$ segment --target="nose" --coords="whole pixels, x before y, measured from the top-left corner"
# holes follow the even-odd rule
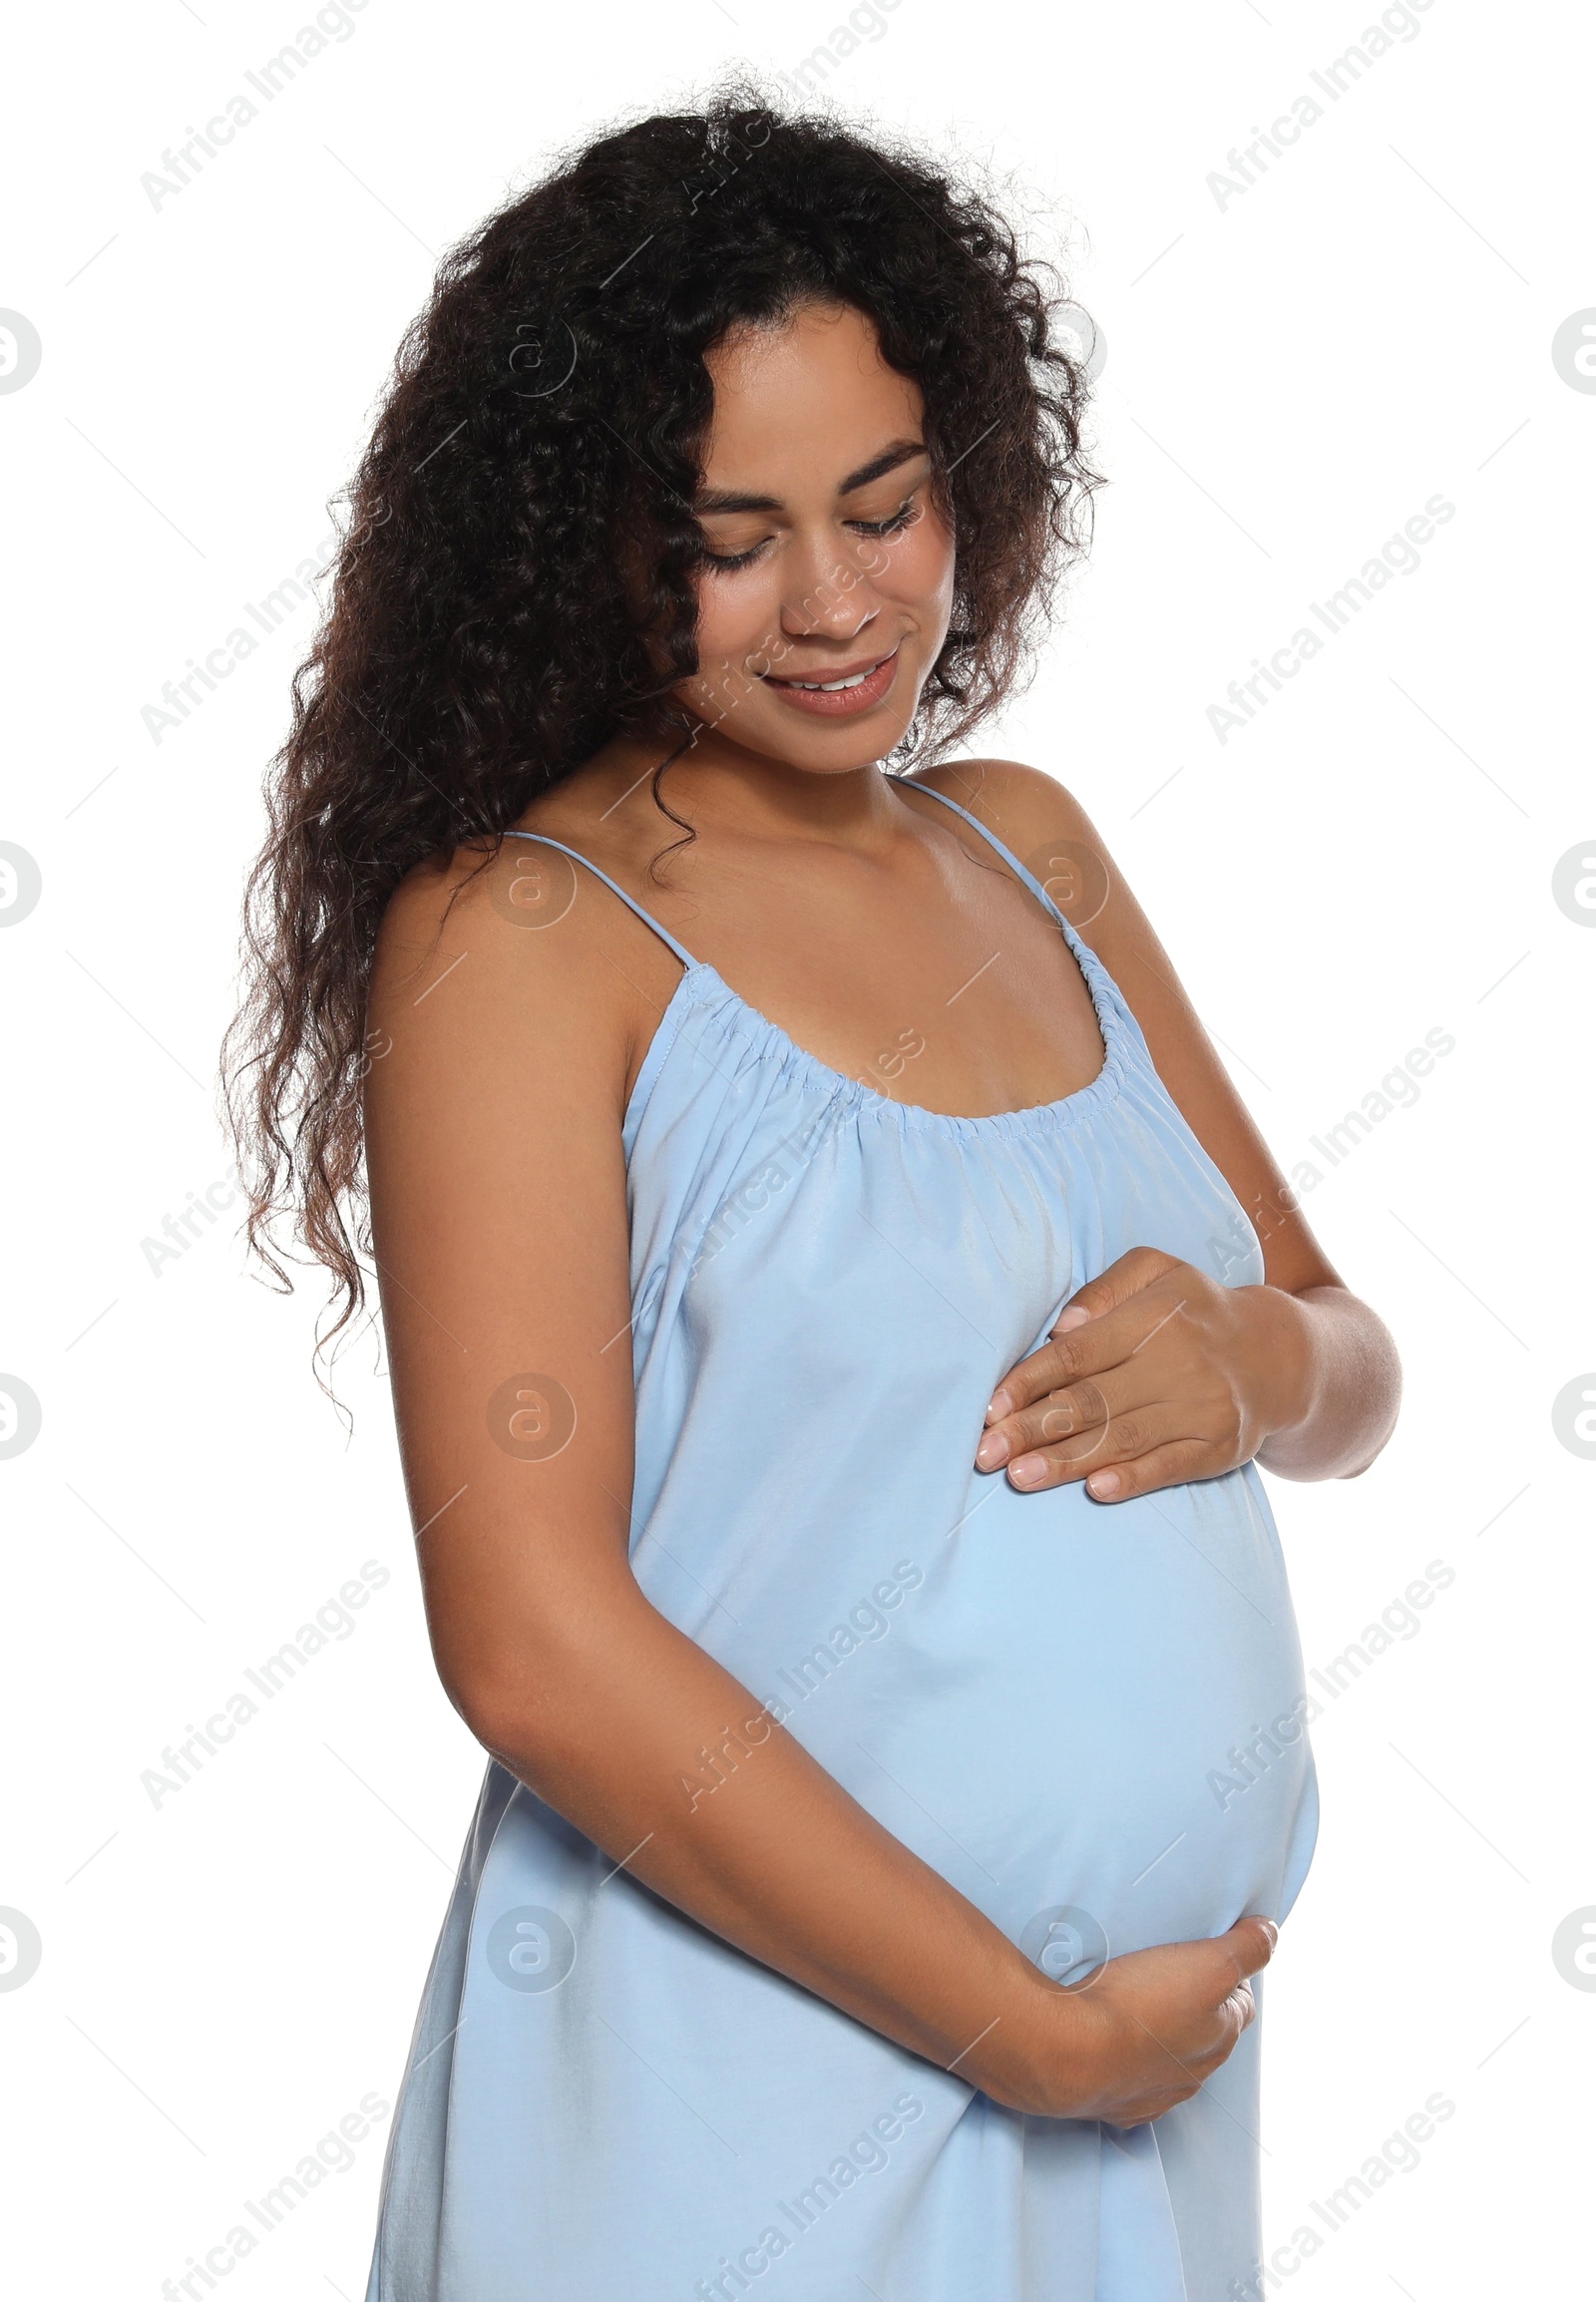
[[[880,612],[883,602],[864,564],[866,556],[839,543],[834,529],[817,537],[803,553],[792,556],[792,584],[783,600],[779,619],[782,636],[789,641],[805,638],[846,643],[861,635]]]

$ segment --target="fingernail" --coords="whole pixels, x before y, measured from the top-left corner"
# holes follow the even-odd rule
[[[1079,1306],[1072,1306],[1062,1313],[1055,1325],[1054,1334],[1065,1332],[1088,1322],[1091,1314]]]
[[[1096,1498],[1103,1499],[1111,1497],[1119,1492],[1122,1482],[1118,1473],[1111,1470],[1091,1473],[1086,1482],[1089,1491]]]
[[[1027,1488],[1038,1484],[1045,1474],[1045,1461],[1038,1455],[1027,1455],[1021,1457],[1009,1466],[1009,1478],[1016,1486]]]
[[[1013,1411],[1012,1403],[1005,1389],[999,1388],[993,1396],[986,1411],[985,1420],[989,1424],[996,1420],[1001,1419]]]
[[[1008,1456],[1010,1443],[1006,1435],[997,1431],[989,1431],[979,1443],[976,1455],[977,1465],[985,1470],[999,1466]]]

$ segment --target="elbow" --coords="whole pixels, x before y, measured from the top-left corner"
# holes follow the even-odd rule
[[[1381,1425],[1372,1437],[1366,1437],[1354,1459],[1345,1467],[1338,1470],[1335,1475],[1342,1479],[1360,1478],[1380,1458],[1394,1433],[1397,1415],[1397,1401],[1393,1399]]]
[[[568,1707],[561,1702],[554,1674],[522,1659],[516,1665],[478,1661],[450,1666],[442,1657],[436,1659],[441,1682],[450,1703],[476,1740],[492,1756],[526,1781],[540,1774],[566,1738],[561,1724]]]
[[[640,1623],[656,1621],[629,1571],[602,1575],[590,1565],[579,1576],[547,1571],[536,1595],[510,1595],[494,1587],[428,1593],[428,1629],[441,1688],[481,1746],[528,1781],[528,1764],[572,1751],[592,1723],[614,1709],[629,1668],[636,1669]]]
[[[508,1763],[509,1748],[523,1746],[528,1738],[526,1705],[518,1702],[510,1692],[475,1675],[453,1680],[440,1673],[449,1701],[476,1741],[492,1756]]]
[[[434,1657],[446,1695],[472,1734],[486,1751],[544,1796],[547,1785],[591,1766],[602,1724],[624,1707],[623,1680],[630,1643],[625,1622],[612,1611],[601,1609],[562,1611],[549,1620],[518,1619],[513,1628],[498,1625],[492,1635],[478,1634],[459,1647],[449,1640],[434,1641]]]
[[[620,1722],[635,1715],[637,1687],[664,1626],[627,1573],[598,1584],[590,1574],[577,1588],[559,1588],[552,1579],[537,1604],[512,1607],[478,1604],[462,1609],[434,1607],[430,1619],[434,1660],[444,1692],[473,1736],[488,1752],[544,1797],[550,1784],[586,1775]]]

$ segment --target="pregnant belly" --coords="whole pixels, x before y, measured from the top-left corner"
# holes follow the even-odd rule
[[[1247,1910],[1283,1917],[1307,1871],[1316,1818],[1302,1662],[1278,1538],[1258,1475],[1250,1470],[1110,1508],[1090,1504],[1078,1486],[1026,1497],[987,1479],[971,1485],[972,1516],[929,1557],[904,1561],[900,1597],[878,1584],[854,1646],[832,1639],[777,1673],[774,1692],[788,1726],[875,1815],[1059,1978],[1076,1961],[1221,1931]]]

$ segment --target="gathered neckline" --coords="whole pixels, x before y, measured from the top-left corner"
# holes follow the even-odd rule
[[[689,959],[659,1020],[628,1099],[622,1132],[628,1146],[679,1031],[685,1010],[695,1002],[735,1016],[751,1041],[762,1042],[762,1051],[778,1055],[782,1069],[858,1113],[913,1131],[945,1134],[958,1139],[1001,1138],[1072,1126],[1117,1098],[1123,1078],[1125,1055],[1123,1024],[1102,964],[1060,916],[1058,924],[1086,984],[1103,1046],[1103,1061],[1093,1078],[1069,1094],[1044,1103],[979,1115],[952,1114],[885,1096],[825,1063],[731,987],[709,962]]]
[[[598,878],[681,961],[683,972],[662,1014],[628,1097],[622,1124],[622,1139],[628,1159],[643,1110],[679,1032],[682,1013],[706,986],[713,986],[717,1011],[735,1014],[749,1036],[780,1056],[781,1070],[825,1091],[829,1103],[860,1115],[891,1115],[901,1126],[971,1140],[987,1135],[1010,1137],[1069,1126],[1118,1097],[1125,1066],[1124,1034],[1129,1012],[1106,969],[1035,877],[992,830],[948,795],[929,785],[915,788],[961,819],[993,849],[1051,916],[1083,978],[1097,1021],[1104,1057],[1097,1074],[1080,1088],[1050,1102],[976,1116],[943,1113],[927,1106],[897,1102],[823,1062],[733,989],[710,963],[698,959],[612,878],[581,852],[546,834],[514,830],[508,836],[531,840],[563,852]]]

